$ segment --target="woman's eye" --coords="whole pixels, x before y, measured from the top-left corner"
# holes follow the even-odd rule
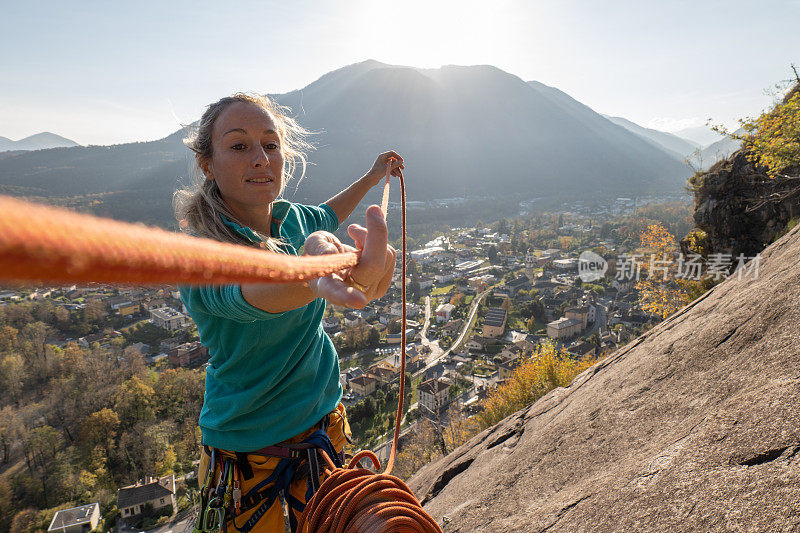
[[[242,143],[238,143],[230,147],[234,150],[238,150],[236,151],[243,150],[246,148],[244,144]]]
[[[272,150],[278,149],[278,145],[275,143],[268,143],[263,146],[266,148]]]

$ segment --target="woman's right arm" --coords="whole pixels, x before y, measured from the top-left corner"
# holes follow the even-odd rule
[[[358,264],[350,270],[349,276],[360,284],[369,288],[365,294],[351,287],[340,275],[334,274],[304,282],[272,284],[247,284],[241,286],[242,295],[246,302],[255,307],[268,312],[277,313],[299,308],[318,297],[324,298],[332,303],[353,308],[363,308],[370,300],[384,296],[390,284],[395,264],[396,253],[388,244],[388,231],[383,213],[378,206],[371,206],[366,212],[366,229],[353,224],[348,230],[358,249],[343,244],[332,234],[325,232],[315,232],[305,240],[304,255],[318,255],[361,250],[361,257]]]
[[[278,313],[302,307],[312,301],[317,297],[311,290],[308,282],[294,282],[290,283],[258,284],[242,284],[241,289],[242,295],[246,302],[255,307],[271,313]]]

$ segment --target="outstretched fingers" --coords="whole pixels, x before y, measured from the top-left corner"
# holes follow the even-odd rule
[[[315,294],[327,300],[333,304],[359,309],[365,307],[368,302],[367,296],[360,291],[347,285],[339,276],[333,274],[328,276],[322,277],[316,280]]]

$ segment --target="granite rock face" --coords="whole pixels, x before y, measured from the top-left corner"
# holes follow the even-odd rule
[[[735,257],[741,253],[750,258],[762,250],[782,232],[792,218],[800,216],[800,176],[794,177],[799,169],[789,169],[792,175],[770,178],[762,168],[747,159],[747,150],[743,149],[732,154],[730,158],[718,163],[700,177],[692,178],[700,184],[694,191],[695,200],[694,221],[696,226],[708,234],[709,253],[729,253]],[[684,254],[689,251],[684,244]]]
[[[448,456],[424,467],[408,483],[446,532],[497,531],[800,531],[800,267],[800,226],[762,251],[756,280],[752,272],[741,279],[729,278],[659,325],[579,375],[568,388],[560,388],[470,440]]]

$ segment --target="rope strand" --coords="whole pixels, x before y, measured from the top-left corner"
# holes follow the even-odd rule
[[[243,246],[192,237],[142,225],[126,223],[73,212],[63,209],[26,202],[5,196],[0,196],[0,279],[15,282],[47,282],[60,283],[95,282],[116,284],[159,285],[177,283],[207,285],[302,281],[340,271],[357,263],[359,255],[353,252],[318,256],[290,256]]]
[[[405,390],[407,307],[406,286],[406,259],[407,255],[406,216],[406,198],[404,180],[400,174],[402,247],[401,290],[402,311],[401,320],[401,375],[392,446],[386,469],[382,474],[376,474],[368,469],[357,467],[362,459],[370,459],[376,471],[380,469],[380,463],[373,451],[365,450],[356,454],[346,468],[336,468],[331,459],[322,453],[328,466],[326,470],[327,477],[308,503],[298,522],[300,531],[307,533],[359,533],[393,531],[402,531],[412,533],[442,533],[441,529],[434,519],[423,509],[421,504],[407,485],[400,479],[390,474],[394,466],[399,441]],[[388,203],[388,180],[391,161],[387,167],[387,183],[384,190],[383,203]]]

